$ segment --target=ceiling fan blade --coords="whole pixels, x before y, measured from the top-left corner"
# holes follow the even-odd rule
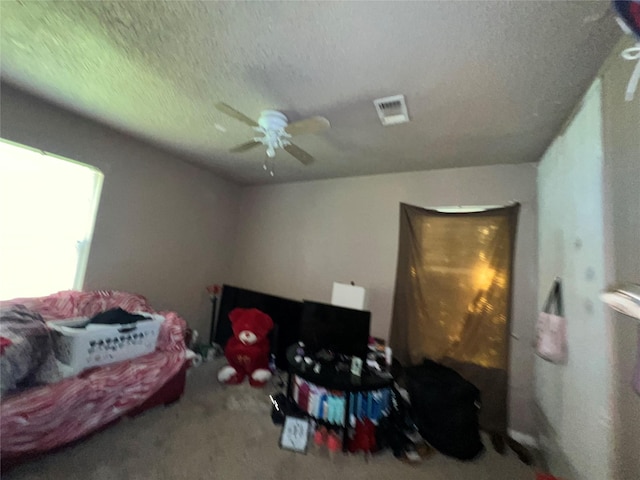
[[[317,133],[330,128],[330,122],[326,118],[319,116],[314,116],[289,124],[285,129],[286,132],[293,136],[307,134]]]
[[[253,127],[258,126],[257,122],[223,102],[220,102],[215,105],[216,109],[248,125]]]
[[[253,140],[237,146],[229,150],[230,153],[238,153],[246,151],[255,147],[259,145],[261,145],[261,143],[254,140]]]
[[[310,154],[299,147],[293,144],[288,144],[284,148],[287,152],[298,160],[305,165],[309,165],[311,163],[315,160]]]

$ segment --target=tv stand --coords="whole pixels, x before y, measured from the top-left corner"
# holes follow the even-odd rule
[[[346,403],[344,415],[343,452],[347,452],[348,431],[349,427],[350,397],[352,393],[379,390],[392,387],[394,379],[390,374],[381,374],[370,372],[364,368],[360,377],[352,375],[348,369],[345,371],[337,370],[335,365],[331,364],[323,365],[319,373],[315,372],[312,367],[295,360],[297,344],[294,344],[287,349],[286,355],[289,366],[288,370],[287,397],[293,401],[293,379],[294,375],[318,386],[331,390],[344,392]]]

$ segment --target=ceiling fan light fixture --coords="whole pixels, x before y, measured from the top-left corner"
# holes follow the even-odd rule
[[[273,110],[266,110],[262,112],[257,122],[226,104],[219,101],[215,106],[221,112],[251,127],[263,136],[256,136],[250,141],[230,149],[231,154],[244,152],[260,145],[267,146],[266,153],[268,158],[274,158],[278,149],[282,149],[305,165],[312,163],[314,159],[310,154],[291,142],[290,139],[295,136],[314,133],[319,133],[330,128],[330,122],[324,117],[316,116],[303,119],[290,124],[286,116],[281,112]],[[264,170],[269,170],[267,165]]]
[[[278,111],[270,110],[266,110],[261,112],[258,122],[259,127],[267,131],[275,131],[284,130],[288,124],[288,120],[286,116],[282,113]]]

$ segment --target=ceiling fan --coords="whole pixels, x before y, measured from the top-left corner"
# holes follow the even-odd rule
[[[314,160],[313,156],[290,141],[292,137],[300,135],[318,133],[330,128],[330,123],[326,118],[319,116],[310,117],[293,123],[289,123],[287,117],[279,111],[269,110],[262,111],[257,122],[225,103],[217,103],[216,108],[220,111],[252,127],[260,135],[245,143],[230,149],[230,153],[240,153],[261,145],[267,146],[266,153],[269,158],[275,157],[277,148],[281,148],[305,165],[309,164]]]

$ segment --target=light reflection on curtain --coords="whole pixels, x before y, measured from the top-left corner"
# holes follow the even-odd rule
[[[507,374],[509,358],[509,329],[513,259],[519,205],[470,213],[447,213],[401,204],[400,235],[396,285],[390,343],[394,351],[394,356],[404,365],[417,365],[426,357],[454,368],[480,389],[483,397],[483,408],[481,414],[481,426],[488,431],[507,432]]]

